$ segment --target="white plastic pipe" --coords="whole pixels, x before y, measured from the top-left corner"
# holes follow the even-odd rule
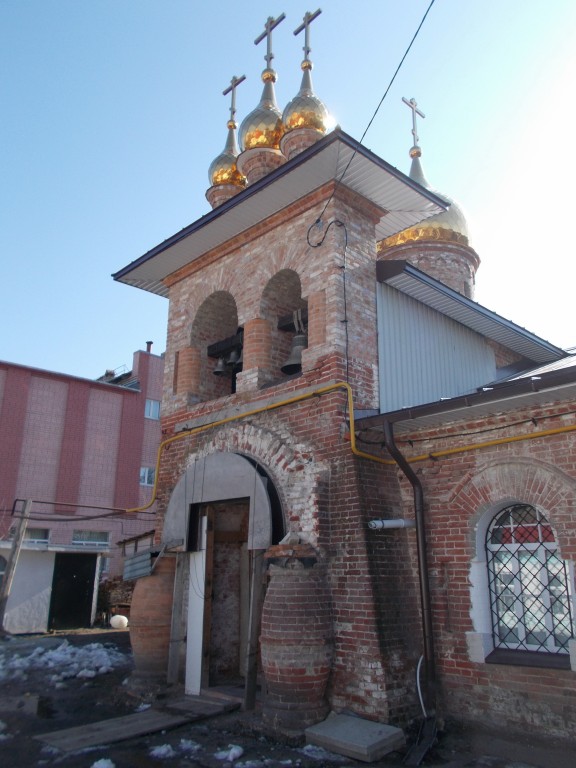
[[[372,530],[402,528],[416,528],[416,523],[414,519],[375,519],[368,522],[368,527]]]

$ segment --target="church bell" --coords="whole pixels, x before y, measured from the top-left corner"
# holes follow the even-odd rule
[[[297,332],[292,340],[292,346],[290,354],[288,358],[281,368],[281,371],[285,374],[289,375],[300,372],[302,368],[302,352],[307,346],[307,338],[304,332]]]
[[[223,357],[219,357],[217,364],[212,373],[217,376],[227,376],[229,373],[228,369],[227,369],[225,361]]]

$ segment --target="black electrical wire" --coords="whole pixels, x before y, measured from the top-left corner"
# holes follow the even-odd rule
[[[395,71],[383,95],[365,129],[358,143],[362,143],[375,118],[390,90],[420,31],[426,19],[434,4],[435,0],[431,1],[420,22]],[[355,149],[350,158],[341,175],[337,180],[333,190],[315,224],[319,224],[335,194],[338,187],[342,182],[348,170],[356,155]]]

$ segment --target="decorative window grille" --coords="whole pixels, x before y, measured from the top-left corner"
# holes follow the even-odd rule
[[[104,531],[74,530],[72,538],[72,544],[87,547],[109,547],[109,532]]]
[[[574,636],[571,609],[571,598],[568,574],[565,562],[558,555],[557,546],[553,531],[546,518],[536,509],[530,505],[515,504],[498,513],[487,531],[486,548],[492,621],[495,648],[562,654],[568,654],[568,641]]]

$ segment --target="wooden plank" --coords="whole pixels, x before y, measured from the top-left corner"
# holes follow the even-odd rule
[[[206,529],[206,563],[204,597],[203,629],[202,654],[201,688],[207,688],[209,685],[210,646],[212,615],[213,573],[214,563],[214,543],[215,511],[213,506],[208,504],[206,507],[207,524]]]
[[[167,676],[167,683],[172,684],[177,683],[179,678],[180,658],[181,649],[186,639],[186,633],[183,621],[183,604],[184,588],[185,582],[188,578],[189,553],[178,553],[176,556],[176,568],[173,595],[173,605],[172,609],[169,654]]]
[[[171,729],[191,721],[189,716],[171,714],[150,709],[143,712],[63,730],[34,736],[38,740],[46,743],[64,752],[68,752],[125,740],[136,737],[167,729]]]
[[[262,608],[264,597],[264,560],[263,555],[265,550],[251,550],[252,565],[251,570],[249,627],[246,660],[244,702],[244,709],[253,710],[256,705],[258,654],[258,641],[260,630],[260,624]]]

